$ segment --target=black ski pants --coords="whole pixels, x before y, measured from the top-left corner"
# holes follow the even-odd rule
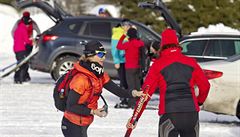
[[[26,80],[26,78],[30,78],[28,71],[29,67],[28,61],[27,63],[23,64],[15,73],[14,78],[15,82],[20,81],[18,82],[22,82]],[[27,57],[28,53],[29,52],[23,51],[19,51],[21,52],[17,52],[15,53],[16,59],[18,63],[22,60]]]
[[[62,123],[62,127],[61,125],[62,132],[64,136],[65,137],[88,137],[87,134],[87,130],[89,126],[79,126],[70,122],[69,120],[64,117],[63,116]]]
[[[161,116],[160,117],[159,122],[158,137],[178,137],[179,134],[180,136],[181,137],[198,137],[199,135],[199,121],[198,112],[179,112],[175,113],[168,113]]]
[[[126,69],[126,75],[128,87],[129,92],[130,91],[134,90],[132,89],[140,90],[141,86],[140,73],[140,69],[138,68],[134,68],[132,69]],[[130,107],[134,107],[136,104],[136,99],[134,98],[129,98],[128,104]]]
[[[128,87],[126,79],[126,78],[125,63],[120,63],[120,65],[119,69],[117,69],[118,74],[120,81],[120,87],[125,88],[123,89],[128,89]]]
[[[126,78],[125,63],[120,63],[120,65],[119,69],[117,69],[119,80],[120,78],[120,87],[124,89],[128,89],[128,87],[126,79]],[[124,102],[125,100],[126,102],[127,98],[120,98],[120,100]]]

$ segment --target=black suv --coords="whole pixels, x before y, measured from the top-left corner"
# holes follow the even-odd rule
[[[54,8],[48,3],[44,1],[37,1],[33,2],[25,1],[17,4],[20,8],[33,7],[37,7],[43,10],[56,24],[51,28],[42,33],[40,39],[38,43],[39,48],[39,52],[31,59],[30,64],[31,68],[37,70],[50,73],[53,79],[57,79],[61,75],[71,68],[72,68],[73,64],[83,53],[83,42],[91,40],[99,40],[104,46],[108,53],[106,56],[105,64],[105,69],[111,77],[116,77],[117,73],[114,67],[111,52],[111,37],[112,33],[111,31],[113,27],[120,23],[123,19],[115,18],[105,18],[94,16],[84,16],[74,17],[70,15],[65,12],[59,7],[57,3],[54,3]],[[143,24],[135,21],[129,21],[137,27],[141,38],[146,44],[151,42],[160,40],[160,36],[155,32]]]

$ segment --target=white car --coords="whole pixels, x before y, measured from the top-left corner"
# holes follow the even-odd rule
[[[220,72],[222,72],[222,76],[218,78],[210,80],[211,88],[208,96],[203,106],[203,109],[207,111],[224,114],[230,115],[234,115],[237,116],[240,120],[240,55],[236,55],[231,57],[226,60],[210,61],[211,62],[200,63],[200,65],[203,69],[208,70],[216,70]],[[218,75],[221,73],[216,73],[214,74]]]

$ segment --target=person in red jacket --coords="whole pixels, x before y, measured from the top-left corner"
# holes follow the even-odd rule
[[[157,113],[160,115],[159,122],[159,126],[158,137],[178,137],[179,134],[182,137],[198,137],[199,133],[199,118],[198,113],[200,110],[199,105],[203,104],[209,93],[210,85],[201,68],[197,63],[195,59],[186,56],[181,53],[181,48],[175,30],[171,29],[167,29],[162,32],[161,49],[160,56],[153,64],[150,68],[142,87],[143,90],[147,87],[151,87],[150,88],[148,93],[151,97],[157,87],[159,88],[160,94],[159,112]],[[195,86],[197,86],[199,90],[199,94],[195,94]]]
[[[144,42],[138,38],[136,28],[132,27],[127,30],[127,36],[129,37],[127,42],[123,42],[126,36],[125,34],[122,35],[117,45],[117,49],[121,50],[125,50],[125,60],[126,78],[129,90],[134,90],[132,89],[140,90],[141,86],[140,73],[140,48],[144,46]],[[132,107],[132,109],[135,105],[136,101],[135,99],[129,99],[128,102],[129,107]]]

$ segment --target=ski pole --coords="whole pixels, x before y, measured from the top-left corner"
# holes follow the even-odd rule
[[[16,63],[11,64],[0,70],[2,72],[11,67],[17,64],[19,62],[14,62]]]
[[[141,96],[138,102],[136,107],[135,108],[132,116],[129,123],[131,124],[131,127],[128,127],[124,137],[130,137],[132,131],[134,126],[135,126],[139,119],[147,103],[147,99],[150,97],[148,93],[149,89],[149,86],[147,85],[144,90],[143,92],[145,95],[146,96]]]

